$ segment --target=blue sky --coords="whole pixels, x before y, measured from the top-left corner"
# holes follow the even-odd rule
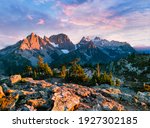
[[[22,39],[28,35],[33,32],[42,36],[46,35],[47,36],[60,33],[66,33],[71,39],[74,43],[78,43],[80,39],[84,36],[100,36],[101,38],[105,38],[109,40],[113,40],[124,41],[128,42],[133,46],[150,46],[150,0],[1,0],[0,5],[0,48],[16,43],[18,40]]]

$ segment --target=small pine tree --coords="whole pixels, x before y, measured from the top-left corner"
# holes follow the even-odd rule
[[[107,83],[106,82],[108,78],[107,74],[108,73],[104,72],[103,77],[103,83]]]
[[[99,79],[100,82],[98,83],[102,84],[106,84],[113,85],[112,74],[111,72],[109,75],[105,72],[103,72],[105,73],[100,76],[100,81]]]
[[[109,77],[109,81],[110,85],[114,85],[113,77],[112,72],[110,72]]]
[[[115,83],[117,83],[114,85],[119,86],[121,85],[121,83],[119,79],[118,79],[117,78]]]
[[[33,78],[36,79],[37,77],[37,73],[35,69],[33,73]]]
[[[97,74],[98,79],[100,76],[100,67],[98,63],[97,66],[97,70],[96,68]]]
[[[64,78],[66,77],[66,66],[62,66],[62,69],[60,75],[63,79]]]
[[[45,64],[44,65],[44,75],[48,76],[46,77],[53,76],[53,72],[51,68],[49,67],[47,63]]]
[[[98,84],[97,73],[95,71],[90,81],[90,83],[92,86],[96,85],[97,82]]]
[[[32,74],[32,67],[31,66],[27,66],[25,70],[26,74],[25,72],[26,75],[31,76]]]
[[[78,61],[73,61],[72,64],[71,69],[70,67],[69,71],[67,75],[67,79],[69,82],[82,83],[83,84],[87,82],[88,80],[88,78],[85,74],[83,69],[80,65],[76,63]]]
[[[38,68],[41,73],[44,69],[44,62],[42,57],[40,56],[38,56]]]
[[[110,79],[114,78],[113,77],[112,73],[111,71],[109,75]]]
[[[53,71],[52,70],[47,63],[44,63],[43,59],[40,55],[38,58],[37,69],[38,73],[37,71],[38,76],[37,74],[38,78],[41,78],[39,79],[43,78],[42,79],[48,77],[53,76]]]

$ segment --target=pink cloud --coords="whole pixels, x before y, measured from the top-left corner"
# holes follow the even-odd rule
[[[78,18],[79,17],[75,18],[73,17],[69,19],[68,22],[69,23],[76,25],[83,26],[92,26],[96,24],[100,21],[100,19],[96,17],[91,17],[93,18],[90,17]]]
[[[36,24],[41,25],[45,24],[45,20],[43,19],[39,19],[38,23]]]
[[[27,15],[27,17],[29,20],[33,20],[33,17],[31,15]]]
[[[69,23],[76,25],[83,26],[89,26],[94,25],[94,23],[88,22],[82,20],[76,19],[72,19],[68,21],[70,22]]]
[[[108,30],[111,29],[118,29],[123,28],[126,24],[127,21],[125,21],[127,20],[120,17],[115,18],[111,19],[107,18],[108,14],[106,13],[102,13],[104,14],[93,15],[85,16],[83,15],[79,16],[69,17],[65,19],[62,19],[61,22],[66,23],[67,23],[78,26],[88,27],[92,26],[90,27],[96,27],[97,29],[100,28],[104,28]]]
[[[77,10],[75,9],[79,7],[76,5],[63,5],[63,11],[66,16],[72,16],[75,12]]]
[[[126,19],[122,18],[123,17],[109,18],[116,12],[111,11],[108,9],[111,5],[108,4],[108,5],[100,7],[99,4],[100,6],[103,2],[99,0],[94,0],[93,2],[89,2],[89,1],[86,2],[81,5],[66,5],[60,2],[59,1],[59,6],[60,6],[63,8],[63,12],[64,14],[61,21],[63,23],[69,24],[68,23],[76,26],[85,27],[89,27],[91,26],[95,28],[95,27],[99,28],[100,27],[107,28],[107,30],[111,28],[112,29],[117,28],[119,29],[125,26],[126,24]]]
[[[56,6],[57,7],[61,7],[63,12],[65,15],[66,16],[72,16],[76,10],[76,7],[77,9],[79,5],[68,5],[63,3],[59,1],[57,1]]]

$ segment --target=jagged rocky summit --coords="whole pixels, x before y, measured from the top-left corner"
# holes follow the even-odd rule
[[[128,43],[124,42],[114,41],[110,41],[103,39],[99,38],[101,37],[96,37],[93,39],[88,38],[90,37],[83,37],[80,41],[76,46],[76,50],[73,51],[68,54],[64,55],[60,55],[62,56],[57,60],[51,63],[55,64],[54,65],[67,63],[71,61],[76,58],[79,58],[80,60],[79,64],[98,64],[96,63],[108,64],[109,62],[118,60],[121,58],[123,58],[131,54],[136,52]]]

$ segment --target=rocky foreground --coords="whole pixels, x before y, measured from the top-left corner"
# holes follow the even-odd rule
[[[107,85],[103,85],[92,87],[88,87],[75,84],[57,83],[53,84],[45,80],[34,80],[31,78],[23,78],[22,79],[20,75],[14,75],[16,76],[11,76],[11,77],[4,80],[5,79],[0,78],[1,85],[0,86],[0,110],[15,111],[132,111],[137,111],[150,110],[150,92],[135,92],[127,87],[118,87]]]

